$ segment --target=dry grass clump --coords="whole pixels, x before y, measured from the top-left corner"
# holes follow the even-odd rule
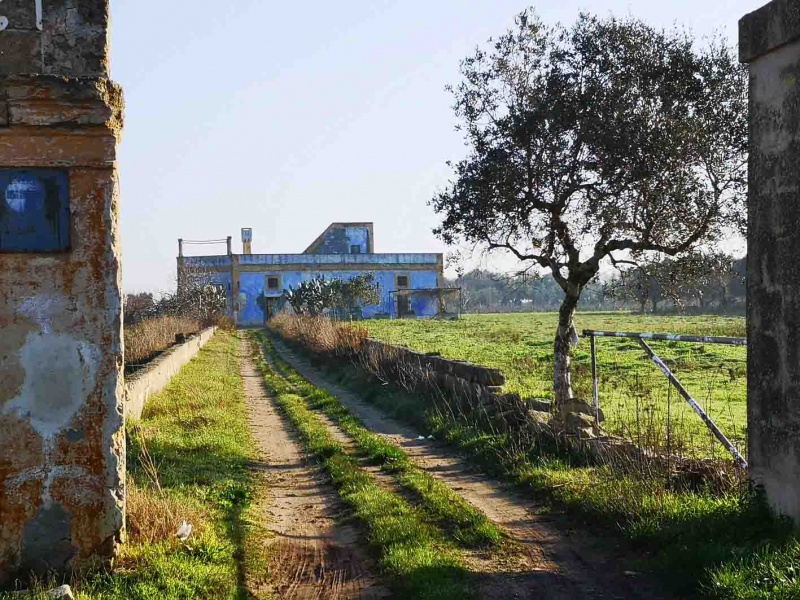
[[[135,477],[128,477],[126,497],[126,521],[127,531],[131,542],[149,544],[175,539],[179,527],[184,520],[193,525],[197,536],[207,516],[200,510],[165,493],[160,482],[158,467],[147,447],[147,428],[135,423],[128,431],[138,449],[138,459],[140,472],[144,475],[145,482],[137,484]]]
[[[222,316],[216,319],[214,323],[215,326],[222,330],[232,332],[236,330],[236,324],[232,317],[227,316]]]
[[[176,335],[181,334],[187,335],[197,333],[201,328],[200,322],[192,318],[172,316],[162,316],[151,319],[147,319],[130,326],[126,326],[124,331],[125,351],[126,364],[141,364],[149,361],[159,353],[171,347],[175,342]]]
[[[193,536],[197,536],[207,518],[203,512],[185,502],[180,501],[165,494],[154,486],[139,486],[133,479],[129,477],[126,499],[126,529],[131,542],[139,544],[150,544],[170,540],[177,540],[176,534],[183,519],[193,526]]]
[[[270,327],[279,333],[284,339],[297,344],[316,354],[327,356],[345,357],[357,354],[368,337],[368,333],[366,329],[338,323],[326,318],[282,314],[277,316],[270,321]]]

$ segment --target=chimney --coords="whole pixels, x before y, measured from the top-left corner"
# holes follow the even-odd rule
[[[243,247],[243,254],[248,255],[252,254],[251,244],[252,242],[252,228],[241,228],[241,236]]]

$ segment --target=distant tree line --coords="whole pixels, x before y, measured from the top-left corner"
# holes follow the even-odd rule
[[[615,310],[624,309],[656,314],[694,312],[741,313],[745,302],[745,258],[737,259],[721,253],[710,252],[692,254],[679,258],[666,258],[623,267],[617,272],[590,282],[583,290],[581,304],[582,310]],[[528,274],[508,275],[487,270],[477,269],[447,281],[447,285],[462,287],[463,311],[468,313],[499,312],[552,311],[559,309],[563,299],[563,291],[552,277],[532,276]]]
[[[613,301],[637,305],[640,312],[645,312],[648,308],[653,313],[668,310],[684,311],[691,308],[701,311],[712,310],[716,312],[739,312],[744,308],[745,294],[746,258],[736,259],[719,252],[697,252],[676,258],[667,258],[629,266],[620,272],[619,276],[608,282],[604,287],[605,296]]]

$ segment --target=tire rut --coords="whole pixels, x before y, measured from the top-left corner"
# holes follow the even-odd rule
[[[314,600],[376,599],[390,597],[389,591],[378,583],[373,574],[373,562],[359,549],[357,529],[349,525],[338,523],[337,519],[343,512],[336,493],[313,462],[307,460],[298,443],[289,433],[290,429],[267,393],[262,377],[251,357],[252,343],[243,337],[240,368],[246,393],[249,421],[259,450],[264,458],[258,469],[265,478],[271,497],[267,516],[270,530],[275,534],[269,565],[271,592],[281,599]]]
[[[553,519],[539,514],[540,506],[512,491],[504,484],[475,472],[462,460],[436,441],[425,438],[412,428],[393,419],[349,390],[331,382],[317,369],[272,336],[274,345],[282,357],[311,383],[333,394],[372,431],[401,447],[420,468],[443,481],[508,533],[513,545],[499,556],[481,552],[467,553],[466,561],[471,569],[479,574],[480,598],[511,598],[567,600],[572,598],[652,600],[674,598],[656,590],[644,579],[623,569],[613,549],[601,548],[600,541],[584,534],[571,535],[556,524]]]

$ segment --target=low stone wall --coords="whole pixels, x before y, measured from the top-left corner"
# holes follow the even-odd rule
[[[444,358],[438,355],[421,353],[404,347],[392,345],[375,339],[369,339],[364,342],[364,349],[368,352],[386,353],[394,356],[401,362],[417,366],[423,371],[428,370],[444,377],[452,377],[482,386],[493,387],[502,387],[506,381],[505,377],[501,370],[458,360]]]
[[[125,385],[125,418],[140,418],[147,400],[153,395],[164,389],[169,382],[199,351],[214,335],[217,327],[211,327],[191,337],[185,342],[171,348],[150,363],[146,367],[126,378]]]

